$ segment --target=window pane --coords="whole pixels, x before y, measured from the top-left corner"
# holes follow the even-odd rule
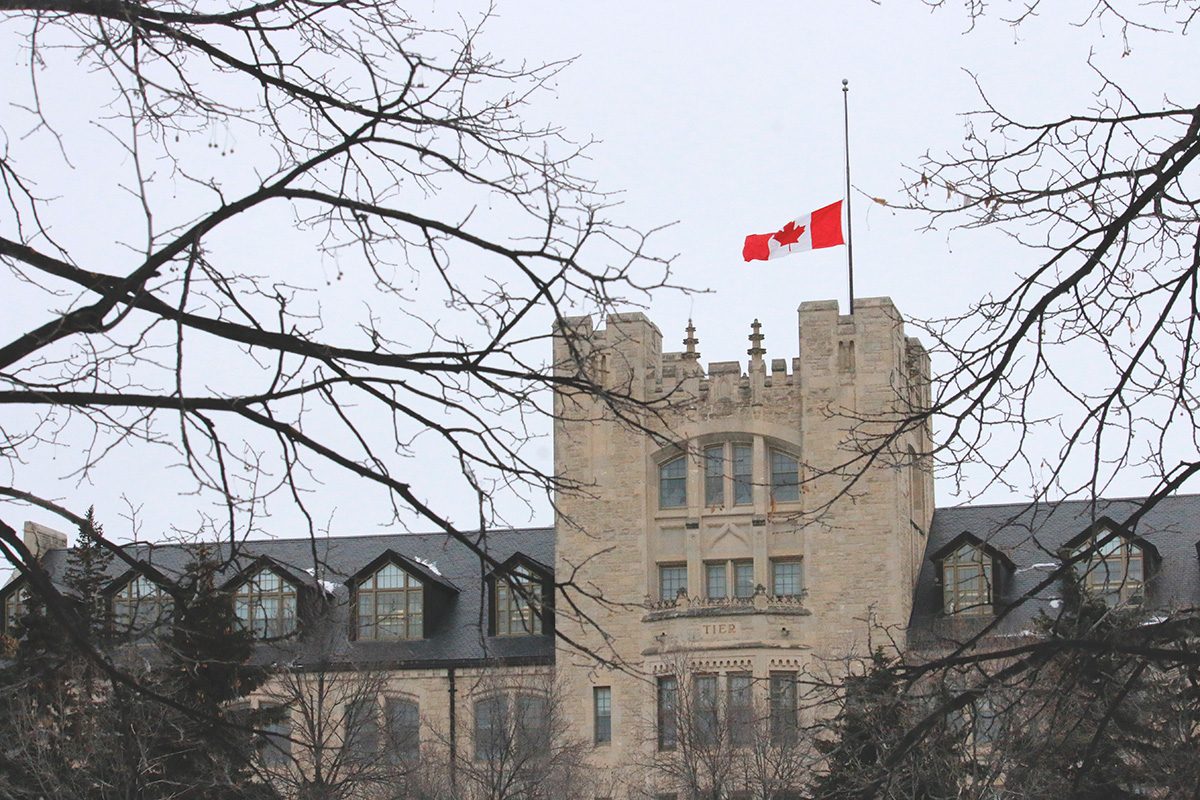
[[[660,508],[672,508],[683,507],[687,505],[686,490],[686,459],[680,456],[665,464],[660,469]]]
[[[693,682],[695,710],[696,735],[699,743],[703,745],[712,745],[717,741],[719,728],[719,708],[717,675],[700,675],[693,678]]]
[[[943,564],[943,609],[945,614],[985,615],[992,612],[991,558],[980,549],[968,543],[953,553]]]
[[[789,597],[800,596],[802,589],[801,561],[791,560],[793,561],[777,561],[772,563],[773,579],[773,595],[777,597]]]
[[[753,596],[755,589],[753,561],[740,561],[733,564],[735,579],[735,596],[742,598],[747,598]]]
[[[517,695],[514,702],[516,747],[524,760],[535,754],[548,752],[550,747],[550,722],[547,698],[540,695]]]
[[[506,702],[502,695],[479,701],[475,704],[475,760],[492,760],[502,754],[506,727],[505,716]]]
[[[658,746],[659,750],[671,750],[675,749],[677,738],[676,706],[678,685],[675,677],[664,677],[658,679],[657,692],[657,712]]]
[[[348,705],[345,712],[345,744],[359,757],[372,757],[379,752],[379,733],[378,708],[374,698],[359,700]]]
[[[778,743],[787,743],[794,742],[798,731],[797,702],[795,675],[790,673],[772,673],[770,677],[770,728],[772,741]]]
[[[724,506],[724,444],[706,448],[704,452],[705,458],[705,505],[710,506]]]
[[[687,593],[687,569],[685,565],[659,566],[660,599],[670,601],[676,600],[680,591]]]
[[[394,761],[413,761],[419,756],[420,743],[419,736],[419,708],[417,703],[400,698],[388,697],[385,702],[389,751]]]
[[[733,469],[734,505],[744,505],[753,503],[752,486],[753,477],[752,460],[752,446],[747,444],[734,444],[733,448]]]
[[[542,624],[540,607],[536,603],[542,587],[527,570],[517,568],[510,574],[510,578],[520,589],[520,593],[502,576],[496,576],[495,584],[496,635],[536,635],[541,633]]]
[[[727,570],[725,562],[714,564],[709,564],[705,565],[706,575],[706,596],[710,599],[723,599],[727,597]]]
[[[728,675],[728,707],[730,736],[732,744],[736,746],[741,746],[749,744],[753,728],[752,675],[744,673],[737,673]]]
[[[594,743],[599,744],[605,744],[611,742],[611,687],[594,687]]]
[[[274,766],[285,765],[290,761],[291,749],[291,725],[290,716],[286,708],[267,708],[262,710],[263,719],[260,727],[267,733],[257,742],[261,760],[264,764]]]
[[[785,453],[772,450],[771,456],[772,499],[777,502],[791,502],[799,500],[799,471],[797,459]]]

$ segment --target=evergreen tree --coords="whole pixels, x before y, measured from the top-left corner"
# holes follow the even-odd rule
[[[81,631],[87,635],[91,643],[101,646],[107,643],[109,628],[106,600],[103,590],[112,579],[109,571],[112,560],[112,553],[102,545],[103,527],[96,521],[93,507],[89,507],[84,520],[79,526],[78,535],[75,546],[69,552],[63,581],[72,599],[76,602]]]
[[[826,759],[825,769],[814,783],[812,797],[816,800],[951,800],[960,796],[960,779],[966,773],[960,744],[943,722],[894,766],[888,767],[886,762],[901,738],[920,717],[911,699],[904,694],[902,682],[892,660],[878,647],[862,675],[848,675],[843,682],[843,701],[840,711],[831,723],[832,737],[817,742]]]
[[[1012,733],[999,743],[1006,766],[1006,785],[1013,790],[1085,800],[1118,800],[1145,796],[1144,789],[1159,778],[1147,774],[1145,756],[1165,740],[1163,727],[1153,721],[1153,705],[1145,698],[1158,677],[1139,660],[1108,647],[1070,647],[1040,671],[1035,682],[1025,687],[1015,712],[1019,724],[1009,726]],[[1110,606],[1106,599],[1090,592],[1081,577],[1070,572],[1064,577],[1061,611],[1053,617],[1043,616],[1038,625],[1045,637],[1075,642],[1116,643],[1138,634],[1144,615],[1133,605]]]
[[[250,758],[254,747],[252,735],[244,726],[233,726],[227,710],[230,704],[258,688],[268,677],[267,669],[251,664],[254,648],[253,636],[240,625],[227,594],[218,589],[216,580],[220,565],[208,548],[196,548],[180,579],[172,635],[162,643],[164,661],[158,681],[162,692],[190,710],[192,714],[174,713],[176,723],[163,729],[161,737],[152,746],[162,766],[165,779],[179,786],[182,797],[244,797],[251,780]]]

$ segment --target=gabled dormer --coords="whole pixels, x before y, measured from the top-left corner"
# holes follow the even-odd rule
[[[148,577],[134,569],[130,569],[110,583],[103,592],[107,600],[113,632],[120,636],[128,636],[134,639],[142,638],[156,631],[171,627],[173,614],[173,602],[171,596],[160,586]]]
[[[941,607],[944,614],[950,616],[986,616],[994,614],[1015,568],[1011,559],[1001,551],[968,531],[964,531],[929,556],[934,565],[941,592]]]
[[[524,636],[550,634],[553,630],[554,576],[550,567],[518,551],[485,576],[489,602],[489,636]]]
[[[351,638],[363,641],[384,640],[419,640],[428,637],[440,624],[448,607],[457,597],[459,589],[432,565],[388,549],[348,579],[351,607]]]
[[[1093,594],[1113,604],[1128,601],[1140,602],[1144,597],[1146,584],[1159,567],[1162,558],[1154,545],[1108,517],[1101,517],[1076,536],[1066,542],[1064,547],[1070,556],[1076,558],[1086,588]]]
[[[313,612],[314,602],[321,594],[321,588],[311,576],[298,574],[268,556],[258,556],[222,585],[231,597],[235,614],[244,628],[252,633],[255,638],[263,640],[279,639],[294,635],[303,624],[303,620]]]

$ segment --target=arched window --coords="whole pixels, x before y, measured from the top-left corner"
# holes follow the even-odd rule
[[[1117,602],[1140,596],[1144,585],[1144,560],[1141,548],[1125,539],[1114,534],[1094,551],[1089,559],[1085,578],[1086,584],[1091,591],[1109,602]]]
[[[423,637],[423,588],[422,583],[396,565],[388,563],[360,583],[357,588],[357,638],[365,640],[374,639],[418,639]]]
[[[983,550],[969,543],[965,543],[944,559],[942,566],[943,590],[943,609],[945,614],[974,615],[990,615],[992,608],[992,560]]]
[[[139,575],[129,581],[115,593],[112,600],[113,608],[113,624],[118,632],[125,632],[137,635],[143,635],[161,623],[169,614],[172,606],[170,598],[158,585],[144,576]]]
[[[235,613],[244,628],[252,632],[256,638],[264,639],[277,638],[291,634],[296,629],[296,588],[269,569],[262,569],[241,585],[234,594]]]
[[[419,707],[416,701],[400,697],[385,697],[385,717],[389,757],[392,761],[400,763],[414,763],[418,760],[420,752],[420,722]]]
[[[495,634],[500,635],[536,635],[542,632],[540,606],[537,601],[541,593],[540,581],[532,572],[522,566],[517,566],[508,572],[508,580],[502,573],[495,576]],[[520,587],[520,592],[515,591],[510,581]]]
[[[16,637],[21,623],[21,619],[25,616],[28,602],[28,595],[26,587],[22,586],[10,592],[5,598],[3,613],[3,634],[12,637]]]
[[[539,694],[519,693],[513,695],[499,694],[479,700],[475,703],[474,754],[477,761],[502,760],[518,763],[526,762],[535,755],[547,753],[551,745],[551,709],[546,697]]]
[[[771,449],[771,478],[772,500],[776,502],[796,502],[800,500],[799,489],[799,468],[798,459],[784,452]]]
[[[659,471],[659,504],[661,508],[680,508],[687,506],[686,476],[687,470],[686,457],[679,456],[660,466]]]

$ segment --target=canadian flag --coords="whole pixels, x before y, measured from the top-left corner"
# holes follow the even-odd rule
[[[841,221],[842,200],[836,202],[793,220],[774,233],[748,235],[745,239],[742,256],[746,262],[757,260],[768,260],[792,253],[844,244]]]

